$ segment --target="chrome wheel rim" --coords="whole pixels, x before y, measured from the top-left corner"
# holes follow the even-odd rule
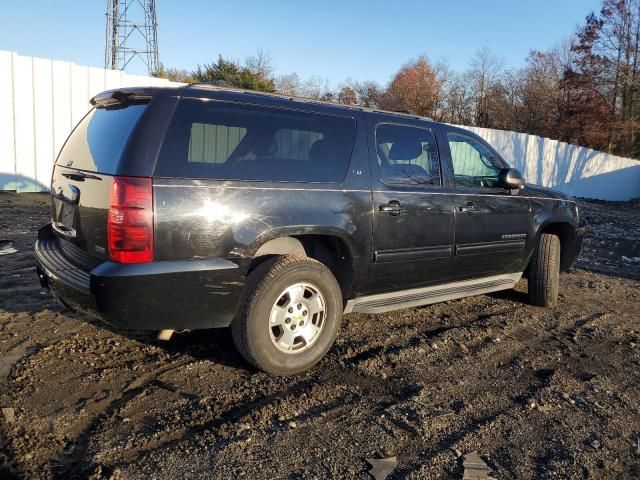
[[[288,354],[297,354],[311,347],[319,338],[326,322],[326,304],[324,296],[318,288],[308,283],[297,283],[290,286],[279,295],[272,308],[270,314],[268,327],[271,340],[276,347],[281,351]]]

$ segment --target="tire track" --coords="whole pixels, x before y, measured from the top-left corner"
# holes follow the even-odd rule
[[[97,430],[103,422],[107,420],[127,403],[142,393],[155,379],[159,375],[186,365],[190,362],[184,360],[179,362],[169,364],[134,379],[123,388],[118,396],[112,399],[108,397],[95,403],[98,413],[93,418],[71,442],[73,449],[69,454],[63,452],[52,463],[54,474],[54,479],[64,480],[77,477],[77,475],[93,471],[96,466],[92,460],[87,459],[86,455],[93,432]]]

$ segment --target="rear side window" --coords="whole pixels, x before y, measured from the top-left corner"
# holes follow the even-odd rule
[[[376,129],[376,142],[377,158],[382,180],[386,183],[397,184],[412,184],[441,185],[438,151],[434,135],[430,130],[414,127],[386,124],[381,124]]]
[[[215,125],[203,123],[192,123],[189,139],[188,163],[223,163],[231,151],[235,150],[246,134],[246,128],[221,125]]]
[[[177,107],[161,152],[155,174],[161,176],[242,180],[330,182],[337,182],[345,177],[354,143],[356,126],[354,118],[294,111],[282,109],[247,106],[233,106],[220,102],[206,102],[195,100],[183,100]]]
[[[114,174],[127,141],[134,127],[147,105],[132,105],[124,108],[111,109],[95,108],[80,122],[65,144],[58,157],[57,164],[82,170],[110,174]]]

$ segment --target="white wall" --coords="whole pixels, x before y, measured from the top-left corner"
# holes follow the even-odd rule
[[[0,51],[0,190],[35,191],[48,191],[53,161],[70,131],[90,107],[89,98],[104,90],[123,86],[178,85],[166,80],[77,65],[69,62],[23,56],[7,51]],[[640,162],[536,136],[506,131],[467,127],[492,144],[511,165],[521,170],[528,182],[554,188],[576,196],[609,200],[626,200],[640,196]]]
[[[174,84],[164,79],[127,74],[123,72],[83,66],[68,62],[19,55],[14,52],[0,51],[0,190],[16,190],[20,192],[45,191],[49,189],[52,167],[56,156],[71,130],[91,107],[89,101],[95,94],[108,89],[127,86],[165,86]]]
[[[640,161],[536,136],[514,132],[472,127],[463,127],[477,134],[493,146],[505,159],[510,165],[520,170],[528,182],[556,189],[574,196],[607,200],[629,200],[633,198],[640,198]]]

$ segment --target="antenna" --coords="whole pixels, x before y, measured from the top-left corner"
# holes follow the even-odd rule
[[[105,42],[105,53],[104,64],[106,69],[123,70],[135,59],[141,62],[146,68],[149,75],[154,74],[158,69],[159,64],[158,53],[156,7],[156,0],[107,0],[106,11]]]

